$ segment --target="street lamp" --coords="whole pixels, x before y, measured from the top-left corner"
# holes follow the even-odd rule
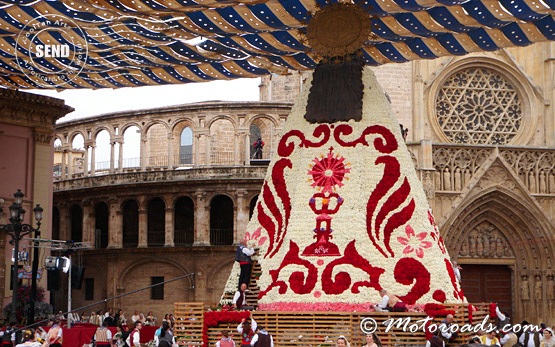
[[[33,210],[36,221],[37,227],[33,229],[32,225],[23,223],[25,211],[22,206],[24,195],[19,188],[14,195],[14,201],[9,207],[10,216],[9,217],[10,224],[0,225],[0,232],[6,232],[11,238],[10,242],[14,247],[12,282],[12,287],[13,291],[12,298],[12,303],[10,319],[11,322],[17,322],[17,316],[16,316],[18,301],[18,283],[19,241],[25,236],[34,232],[36,237],[40,236],[40,228],[43,210],[38,203]],[[34,311],[34,302],[36,295],[36,278],[38,270],[38,256],[35,249],[33,261],[32,276],[32,292],[35,287],[35,296],[31,295],[30,301]],[[0,215],[3,210],[1,205],[5,201],[0,198]],[[34,312],[33,313],[33,321],[34,319]]]

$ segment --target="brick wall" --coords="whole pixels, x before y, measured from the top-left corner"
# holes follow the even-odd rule
[[[412,93],[412,83],[413,79],[412,74],[412,63],[399,64],[388,64],[373,68],[373,70],[380,85],[390,98],[393,113],[397,120],[407,128],[409,128],[409,133],[408,137],[410,140],[411,136],[410,133],[412,121],[412,110],[413,106]]]

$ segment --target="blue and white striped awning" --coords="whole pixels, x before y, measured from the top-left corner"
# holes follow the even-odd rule
[[[314,69],[316,62],[302,34],[311,15],[330,2],[320,0],[106,0],[0,0],[0,83],[7,88],[112,88],[135,86],[173,84],[258,76],[270,73],[286,73],[290,70]],[[353,0],[355,4],[372,15],[372,34],[363,48],[367,65],[373,65],[464,54],[480,51],[491,51],[510,46],[526,46],[539,41],[555,40],[555,0]],[[37,56],[37,46],[65,46],[70,46],[71,55],[56,53],[41,57]]]

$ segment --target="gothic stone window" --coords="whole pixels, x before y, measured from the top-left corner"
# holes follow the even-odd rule
[[[435,105],[436,116],[441,129],[449,140],[454,143],[477,144],[487,144],[502,145],[510,143],[520,129],[523,119],[522,104],[517,91],[511,83],[496,71],[482,67],[477,67],[460,70],[453,73],[440,88],[438,94]]]

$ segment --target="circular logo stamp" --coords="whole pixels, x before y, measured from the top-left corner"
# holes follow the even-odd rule
[[[375,319],[374,319],[370,317],[366,317],[361,320],[360,324],[360,328],[363,334],[367,335],[368,334],[372,334],[377,330],[378,326],[378,324]]]
[[[16,61],[22,72],[38,86],[48,88],[56,88],[68,83],[77,77],[84,67],[88,56],[88,46],[85,33],[72,19],[56,14],[45,14],[32,19],[23,27],[16,40]]]

